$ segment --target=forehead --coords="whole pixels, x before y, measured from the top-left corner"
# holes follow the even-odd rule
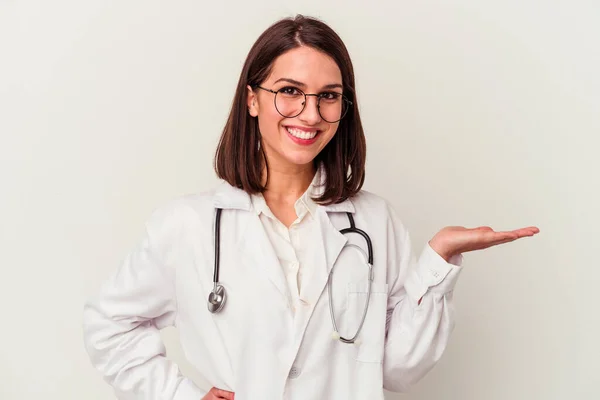
[[[273,64],[272,70],[270,75],[266,82],[271,83],[281,78],[286,78],[293,79],[306,84],[309,88],[313,87],[317,88],[325,85],[337,83],[342,84],[342,79],[341,72],[335,61],[329,55],[309,47],[302,46],[288,51],[277,58]]]

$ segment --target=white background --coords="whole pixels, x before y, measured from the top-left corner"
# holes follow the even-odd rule
[[[600,220],[598,147],[600,143],[600,4],[593,1],[493,1],[489,0],[356,2],[259,0],[231,2],[173,1],[0,1],[0,312],[0,399],[112,399],[112,391],[89,364],[81,338],[81,307],[140,237],[145,219],[155,207],[181,194],[209,189],[216,181],[211,165],[214,149],[226,118],[244,58],[257,36],[278,18],[301,13],[322,18],[342,36],[354,60],[359,102],[368,141],[367,188],[391,200],[411,232],[417,252],[444,225],[491,226],[499,231],[537,224],[542,231],[539,236],[465,256],[465,270],[456,290],[457,326],[449,348],[439,365],[408,395],[387,394],[388,399],[427,400],[598,399],[599,309],[598,224]],[[163,331],[170,356],[179,361],[185,373],[203,383],[181,356],[175,329]]]

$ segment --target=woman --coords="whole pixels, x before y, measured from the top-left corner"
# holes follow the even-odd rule
[[[86,304],[84,312],[85,344],[93,363],[121,398],[194,400],[207,399],[282,399],[383,399],[383,388],[401,392],[422,378],[441,357],[453,327],[452,292],[461,269],[461,254],[537,234],[535,226],[508,232],[495,232],[490,228],[444,227],[428,243],[418,259],[412,254],[409,234],[387,201],[363,190],[366,148],[357,103],[352,63],[341,39],[324,23],[300,16],[275,23],[261,35],[249,53],[242,71],[232,108],[215,156],[216,173],[224,182],[211,192],[181,197],[156,210],[146,224],[146,235],[96,297]],[[167,358],[158,329],[177,325],[185,355],[214,388],[207,392],[200,389]]]

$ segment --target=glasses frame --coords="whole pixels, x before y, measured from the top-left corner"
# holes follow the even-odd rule
[[[298,113],[292,116],[287,116],[281,113],[278,108],[276,102],[277,94],[282,90],[288,88],[288,86],[282,88],[277,91],[271,89],[265,88],[259,85],[254,85],[254,87],[275,94],[274,99],[274,104],[275,108],[280,115],[285,118],[295,118],[303,112],[306,107],[307,99],[308,96],[312,96],[317,97],[317,109],[320,116],[323,120],[329,123],[334,123],[338,122],[342,119],[347,115],[348,111],[353,104],[344,94],[338,93],[347,106],[346,108],[341,108],[345,111],[338,120],[334,121],[329,121],[322,116],[320,109],[320,100],[324,97],[325,93],[317,94],[309,94],[297,88],[293,88],[298,91],[304,95],[304,100],[302,108]]]

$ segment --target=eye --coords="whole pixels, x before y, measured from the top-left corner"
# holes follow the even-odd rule
[[[290,87],[285,87],[278,90],[279,93],[290,96],[296,96],[301,94],[301,93],[297,88],[289,86]]]
[[[334,101],[339,99],[341,96],[341,94],[334,92],[324,92],[319,95],[322,99],[330,101]]]

